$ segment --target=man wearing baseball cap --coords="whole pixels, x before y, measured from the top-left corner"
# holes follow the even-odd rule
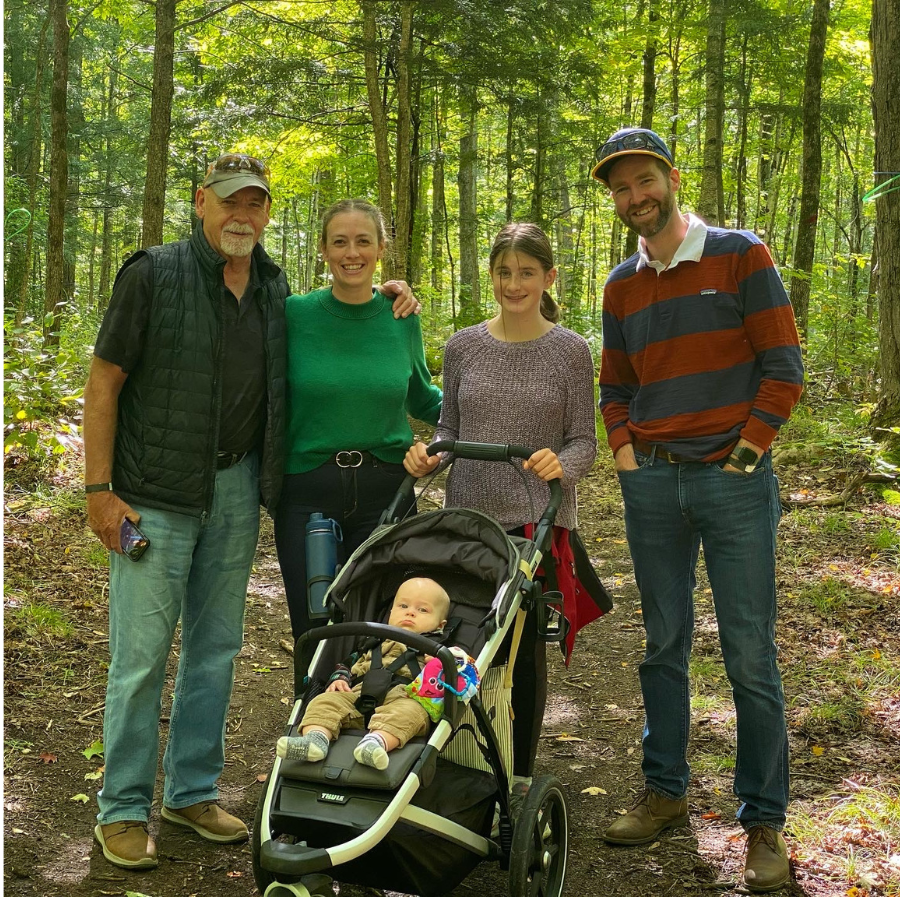
[[[788,747],[781,680],[776,661],[775,539],[781,504],[768,448],[802,393],[802,359],[791,306],[766,246],[751,232],[710,227],[694,215],[680,213],[676,198],[682,179],[664,139],[649,129],[627,128],[616,132],[599,149],[590,174],[608,187],[620,220],[639,235],[639,251],[612,271],[604,289],[600,404],[624,499],[626,531],[640,594],[647,639],[640,675],[645,711],[642,767],[646,784],[638,805],[610,825],[603,838],[613,844],[634,845],[652,841],[662,830],[688,823],[689,766],[686,759],[690,718],[688,666],[694,621],[693,596],[696,563],[701,545],[712,591],[725,667],[732,686],[737,722],[737,756],[734,790],[741,803],[737,816],[748,835],[744,878],[750,889],[772,891],[790,881],[787,850],[782,835],[788,799]]]
[[[260,500],[273,511],[280,491],[284,452],[286,342],[284,304],[289,291],[285,275],[258,243],[269,220],[271,197],[269,168],[262,160],[237,152],[217,157],[194,197],[198,220],[190,239],[138,251],[121,267],[95,346],[84,406],[85,476],[89,525],[110,552],[110,663],[104,721],[105,774],[95,835],[107,860],[126,869],[157,866],[157,849],[147,829],[157,770],[161,697],[175,626],[181,620],[180,655],[165,752],[162,818],[222,844],[247,840],[247,826],[218,805],[217,781],[223,771],[225,723],[233,685],[234,659],[242,646],[245,596],[258,537]],[[395,283],[395,313],[413,311],[417,305],[406,285]],[[129,522],[141,529],[143,553],[126,555]]]

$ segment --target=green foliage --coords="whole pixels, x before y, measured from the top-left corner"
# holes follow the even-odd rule
[[[55,607],[40,603],[29,602],[14,610],[10,614],[14,624],[29,637],[35,639],[65,639],[71,637],[74,631],[72,623]]]
[[[16,451],[27,458],[40,460],[71,450],[79,444],[77,421],[85,374],[85,347],[78,347],[77,330],[58,348],[42,348],[42,331],[29,319],[19,326],[7,324],[4,358],[4,452]]]
[[[842,610],[850,603],[852,596],[850,589],[842,582],[832,577],[824,577],[820,582],[812,584],[803,588],[799,595],[801,601],[807,603],[824,616],[830,616]]]

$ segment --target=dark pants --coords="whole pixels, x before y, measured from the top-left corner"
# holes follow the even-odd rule
[[[312,513],[318,512],[337,521],[343,532],[343,547],[338,548],[339,565],[369,537],[407,474],[400,464],[379,463],[365,463],[357,468],[342,468],[332,464],[326,464],[310,472],[285,476],[282,492],[275,518],[275,534],[276,546],[290,614],[292,632],[295,640],[310,628],[307,594],[307,578],[305,548],[305,527]]]
[[[514,755],[513,774],[522,777],[532,777],[547,698],[547,667],[546,644],[537,634],[537,616],[530,611],[526,617],[513,672],[512,704],[514,715],[512,738]],[[524,528],[509,529],[510,534],[524,536]]]

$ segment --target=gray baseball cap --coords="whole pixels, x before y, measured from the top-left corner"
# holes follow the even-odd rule
[[[242,153],[228,153],[217,158],[208,168],[203,187],[211,187],[219,198],[225,198],[246,187],[259,187],[272,199],[269,183],[270,173],[269,167],[259,159]]]

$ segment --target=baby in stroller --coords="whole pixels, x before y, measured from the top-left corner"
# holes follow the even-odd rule
[[[414,674],[409,667],[411,655],[420,669],[425,659],[398,641],[388,640],[361,656],[350,668],[340,664],[332,675],[325,692],[311,700],[301,722],[299,737],[281,737],[277,742],[276,755],[291,760],[316,762],[326,758],[332,741],[336,739],[342,728],[361,728],[364,720],[358,704],[364,685],[364,677],[372,667],[373,652],[379,649],[382,664],[397,676],[411,678]],[[431,720],[425,707],[407,694],[403,684],[395,684],[387,691],[381,704],[373,711],[368,731],[352,754],[358,763],[384,771],[389,765],[388,753],[406,744],[410,738],[427,734]],[[450,597],[436,581],[425,577],[412,577],[403,582],[396,592],[390,612],[389,625],[419,634],[441,633],[446,624],[450,606]]]

